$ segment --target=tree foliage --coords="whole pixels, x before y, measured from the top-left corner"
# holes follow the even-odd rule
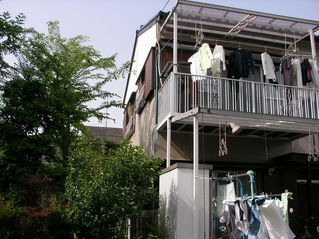
[[[154,158],[148,158],[142,148],[132,145],[125,141],[116,149],[106,153],[104,142],[85,139],[78,143],[77,148],[73,151],[70,162],[71,166],[70,173],[67,179],[66,188],[66,195],[69,201],[70,210],[69,213],[69,220],[79,227],[79,235],[88,238],[120,238],[121,234],[121,230],[127,218],[135,216],[142,210],[146,197],[146,193],[148,189],[152,187],[154,180],[158,177],[158,173],[160,161]]]
[[[4,61],[4,56],[8,54],[15,54],[20,48],[22,42],[24,38],[24,33],[28,32],[23,26],[26,17],[22,14],[20,14],[13,19],[8,12],[4,12],[4,13],[0,15],[0,77],[4,77],[8,73],[8,69],[10,69],[10,65]]]
[[[87,105],[89,101],[108,98],[115,99],[116,95],[106,90],[105,86],[109,81],[119,78],[126,68],[127,63],[118,69],[115,64],[115,55],[105,58],[93,47],[87,44],[89,38],[82,36],[77,36],[69,39],[61,37],[58,22],[49,22],[48,27],[48,35],[41,34],[33,32],[32,36],[24,42],[20,50],[16,67],[12,74],[12,79],[4,83],[1,87],[2,93],[2,106],[0,112],[0,141],[2,145],[4,157],[0,163],[5,170],[4,174],[15,177],[21,168],[27,173],[34,173],[44,161],[61,160],[67,160],[71,143],[75,140],[80,131],[84,130],[83,123],[91,117],[96,117],[101,120],[108,116],[104,109],[113,106],[120,106],[116,99],[92,108]]]

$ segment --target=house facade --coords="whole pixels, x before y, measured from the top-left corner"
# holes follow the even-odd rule
[[[315,200],[319,195],[319,166],[317,162],[319,151],[319,111],[318,38],[314,34],[319,28],[319,22],[216,5],[183,0],[177,2],[170,13],[160,12],[137,31],[132,57],[132,63],[127,82],[124,100],[127,106],[124,112],[123,133],[136,145],[141,145],[149,155],[163,158],[166,166],[160,178],[160,194],[166,198],[163,208],[169,225],[168,232],[169,238],[214,238],[216,232],[214,214],[214,200],[213,177],[235,174],[240,174],[253,170],[255,179],[254,190],[255,194],[266,193],[280,193],[286,190],[293,193],[293,200],[289,201],[290,212],[289,217],[290,226],[297,235],[307,230],[314,234],[318,233],[316,225],[319,214],[319,207]],[[248,177],[243,179],[243,194],[251,194]]]

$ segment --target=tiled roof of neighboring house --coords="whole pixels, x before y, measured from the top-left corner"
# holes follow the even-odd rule
[[[90,126],[86,126],[86,128],[90,130],[94,136],[95,135],[98,138],[102,139],[116,143],[120,143],[123,139],[122,128],[116,128],[104,127]]]

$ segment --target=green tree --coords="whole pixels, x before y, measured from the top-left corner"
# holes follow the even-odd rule
[[[0,14],[0,77],[4,77],[8,74],[8,70],[12,67],[4,60],[4,56],[10,54],[16,54],[20,48],[24,38],[25,33],[28,31],[23,26],[25,21],[25,17],[22,13],[18,15],[14,18],[11,17],[10,13],[6,12]]]
[[[70,162],[71,166],[66,185],[66,195],[69,201],[69,219],[78,229],[78,236],[86,238],[122,238],[123,234],[123,227],[127,218],[136,216],[141,211],[146,200],[147,200],[146,193],[152,186],[158,175],[160,160],[153,158],[148,158],[142,148],[132,145],[125,141],[115,150],[106,151],[104,142],[90,139],[82,139],[72,153]]]
[[[71,144],[84,129],[83,123],[91,117],[96,117],[101,120],[109,116],[104,109],[113,106],[121,106],[116,100],[112,100],[93,108],[89,107],[87,103],[93,100],[110,98],[115,99],[116,95],[106,90],[105,86],[109,81],[119,78],[127,67],[127,63],[117,69],[115,62],[116,55],[105,58],[93,47],[87,44],[89,38],[82,36],[78,36],[68,39],[61,37],[58,22],[49,22],[48,27],[49,35],[34,33],[24,43],[19,52],[18,61],[15,69],[12,73],[12,79],[5,82],[1,88],[2,92],[2,106],[0,110],[0,141],[3,151],[3,155],[0,165],[4,169],[3,175],[14,177],[22,173],[31,174],[36,172],[43,163],[51,161],[57,161],[66,162]]]

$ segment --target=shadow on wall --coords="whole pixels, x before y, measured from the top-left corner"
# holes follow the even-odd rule
[[[169,195],[165,194],[160,196],[159,209],[159,227],[164,231],[167,236],[168,239],[175,239],[176,237],[176,232],[177,210],[177,202],[178,198],[177,191],[177,187],[173,181],[170,187]]]

